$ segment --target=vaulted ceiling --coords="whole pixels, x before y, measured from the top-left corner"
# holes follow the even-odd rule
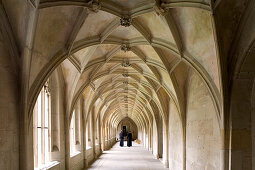
[[[35,82],[39,82],[57,67],[61,67],[66,85],[67,107],[71,112],[80,96],[84,96],[86,111],[90,112],[94,104],[97,115],[105,122],[110,120],[116,127],[123,118],[128,116],[134,120],[138,125],[147,122],[157,114],[163,117],[167,117],[168,101],[173,100],[180,112],[185,99],[185,92],[186,80],[191,70],[199,74],[209,89],[216,107],[220,108],[220,90],[221,92],[217,48],[213,20],[211,13],[214,5],[210,0],[190,0],[186,1],[172,0],[159,1],[151,0],[71,0],[41,0],[38,6],[39,10],[34,43],[34,51],[32,65],[32,73],[30,83],[31,89],[36,89]]]
[[[73,99],[73,104],[82,93],[86,100],[87,112],[91,111],[92,105],[96,105],[96,113],[101,113],[101,118],[112,122],[116,125],[126,116],[130,117],[139,124],[144,121],[148,121],[155,111],[150,102],[156,103],[160,115],[164,116],[167,106],[163,101],[174,100],[178,106],[184,96],[184,87],[189,68],[193,68],[209,82],[214,89],[219,91],[220,85],[212,21],[209,1],[192,1],[183,3],[171,1],[155,5],[155,1],[135,0],[91,1],[87,2],[73,1],[42,1],[40,3],[41,10],[39,14],[37,36],[39,43],[35,39],[38,51],[52,53],[66,41],[73,45],[67,58],[61,64],[67,86],[67,93],[69,98]],[[53,29],[45,29],[46,25]],[[88,6],[89,8],[82,7],[78,5]],[[163,7],[170,7],[169,10]]]

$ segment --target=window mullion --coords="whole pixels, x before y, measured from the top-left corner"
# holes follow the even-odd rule
[[[51,149],[51,97],[49,93],[48,95],[48,150],[50,153]]]
[[[38,119],[38,109],[41,109],[39,108],[38,107],[38,101],[37,101],[34,108],[33,119],[33,133],[34,133],[33,137],[33,141],[34,157],[34,163],[35,167],[38,167],[38,128],[37,130],[38,124],[37,125]]]
[[[41,123],[41,133],[42,135],[41,139],[42,151],[42,164],[46,163],[45,162],[45,134],[44,136],[45,132],[44,134],[45,120],[45,89],[43,86],[42,93],[42,109],[41,116],[42,114]]]

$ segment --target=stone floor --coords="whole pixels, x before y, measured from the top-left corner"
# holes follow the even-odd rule
[[[102,155],[87,169],[92,170],[107,170],[105,169],[111,170],[115,169],[116,170],[160,170],[166,169],[160,161],[156,159],[154,159],[152,154],[141,145],[138,144],[134,142],[132,147],[127,147],[125,141],[124,146],[126,147],[120,147],[118,142],[109,150],[108,151],[104,151]]]

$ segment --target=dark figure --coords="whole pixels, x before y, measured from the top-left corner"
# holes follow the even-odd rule
[[[130,131],[127,135],[127,145],[128,147],[132,146],[132,133]]]
[[[127,132],[125,128],[123,128],[122,133],[123,133],[123,137],[126,137],[127,136]]]
[[[122,130],[119,135],[120,139],[120,146],[123,147],[124,143],[124,136]]]

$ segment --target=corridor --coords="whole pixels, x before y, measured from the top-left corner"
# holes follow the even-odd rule
[[[255,170],[255,0],[0,0],[0,170],[71,170],[98,169],[140,169],[201,170]],[[120,147],[116,140],[126,136],[132,134],[132,140],[141,140],[141,146],[134,142],[133,147]]]
[[[136,144],[138,143],[134,142],[132,147],[127,147],[126,141],[124,144],[125,147],[120,147],[118,141],[111,149],[107,151],[104,151],[102,155],[87,169],[91,170],[95,170],[116,169],[120,170],[127,169],[140,170],[144,169],[149,170],[154,170],[165,169],[163,165],[158,159],[154,159],[153,156],[150,151],[146,150],[141,144]]]

